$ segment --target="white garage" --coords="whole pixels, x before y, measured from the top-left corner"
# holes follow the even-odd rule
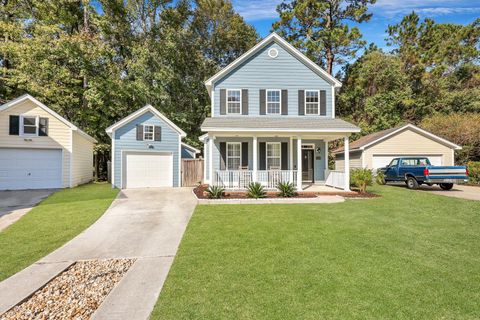
[[[450,166],[455,164],[454,154],[455,150],[460,150],[462,147],[455,144],[411,124],[410,124],[377,132],[364,136],[357,140],[350,143],[350,168],[363,168],[376,169],[384,167],[390,163],[393,158],[400,157],[427,157],[433,165],[439,165]],[[336,170],[344,170],[344,151],[342,147],[334,151]]]
[[[173,187],[173,155],[170,153],[157,152],[159,153],[149,152],[130,152],[125,154],[125,163],[124,170],[125,184],[126,188],[136,188],[159,187]]]

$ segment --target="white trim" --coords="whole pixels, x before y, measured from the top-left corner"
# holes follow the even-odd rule
[[[266,110],[265,110],[267,115],[281,115],[282,111],[282,90],[280,89],[266,89],[265,92],[265,106]],[[268,94],[269,90],[271,92],[275,91],[279,93],[279,112],[277,113],[272,113],[268,112],[268,102],[269,104],[268,98]],[[276,102],[269,102],[272,103],[278,103]]]
[[[335,102],[335,87],[333,87],[331,88],[331,92],[332,98],[331,96],[332,106],[332,118],[335,118],[336,113],[335,110],[336,109]]]
[[[154,140],[155,138],[155,127],[154,125],[144,124],[143,127],[143,140],[146,141],[156,141]],[[152,134],[152,139],[146,139],[145,136],[145,132],[146,134],[145,129],[147,127],[152,127],[152,132],[148,132]]]
[[[72,188],[73,186],[73,132],[71,129],[70,134],[70,149],[71,149],[69,161],[69,187]]]
[[[243,131],[244,132],[283,132],[296,133],[300,132],[305,133],[357,133],[361,131],[361,128],[353,129],[296,129],[274,128],[270,128],[266,129],[262,128],[221,128],[221,129],[214,127],[202,127],[201,129],[202,131],[217,132],[239,132]]]
[[[181,150],[182,142],[181,144],[181,139],[179,136],[178,150],[178,180],[177,187],[182,187],[182,158]],[[172,174],[172,186],[175,187],[174,180],[173,175],[174,177],[173,171]],[[174,155],[172,153],[172,170],[174,169],[173,162]]]
[[[349,136],[345,136],[344,139],[344,147],[346,151],[344,157],[344,191],[350,191],[350,161],[349,142]]]
[[[421,133],[425,135],[433,140],[438,140],[436,141],[447,145],[448,145],[457,150],[461,150],[463,148],[462,147],[442,138],[422,129],[412,124],[408,124],[404,126],[403,126],[392,132],[369,143],[361,147],[359,147],[360,150],[364,150],[371,145],[377,143],[390,137],[403,130],[408,128],[414,130],[412,131],[417,131],[417,133]]]
[[[115,150],[115,137],[113,136],[111,140],[112,140],[111,153],[111,182],[112,188],[115,188]]]
[[[4,111],[26,100],[30,100],[30,101],[50,114],[69,127],[70,129],[78,132],[85,136],[85,138],[93,143],[98,143],[95,139],[83,131],[70,122],[48,107],[32,96],[28,94],[25,94],[4,104],[0,106],[0,112]]]
[[[239,168],[231,169],[228,168],[228,159],[229,161],[228,149],[229,145],[239,145],[239,167],[243,166],[242,165],[242,143],[240,142],[226,142],[226,150],[225,169],[226,171],[233,170],[239,170]],[[234,157],[230,157],[233,158],[237,158],[236,156]]]
[[[322,76],[328,80],[336,87],[341,87],[341,82],[336,79],[308,58],[298,50],[277,34],[273,32],[249,50],[220,71],[205,82],[207,89],[210,90],[214,83],[222,77],[238,66],[259,50],[266,46],[272,40],[277,42],[281,46],[282,46],[299,60],[319,75]]]
[[[365,152],[362,151],[361,154],[361,162],[362,168],[366,168],[365,159]],[[373,159],[373,154],[372,157]]]
[[[324,140],[324,149],[325,166],[325,170],[329,170],[329,158],[328,141]],[[325,171],[324,173],[324,179],[325,181],[327,177],[325,175]]]
[[[197,138],[202,142],[204,142],[207,137],[208,137],[208,133],[206,133],[202,135]]]
[[[293,161],[293,137],[289,137],[289,170],[293,170],[294,166]],[[293,181],[293,175],[291,178],[291,181]]]
[[[452,165],[455,166],[455,154],[454,149],[451,149],[452,155]]]
[[[158,117],[167,123],[171,127],[180,134],[181,138],[186,137],[186,133],[165,116],[156,109],[151,105],[147,105],[142,108],[138,110],[117,122],[107,128],[106,131],[110,137],[114,131],[125,124],[142,115],[147,112],[151,112]]]
[[[214,141],[214,137],[209,137],[209,168],[210,166],[209,173],[209,182],[212,183],[213,183],[213,155]]]
[[[301,191],[302,189],[302,151],[301,147],[302,143],[302,139],[299,135],[297,138],[297,191]]]
[[[226,115],[242,115],[242,89],[226,89]],[[228,99],[229,95],[230,94],[228,93],[234,91],[239,91],[240,95],[239,94],[240,99],[239,104],[239,112],[237,113],[233,113],[229,112],[229,103]],[[236,102],[230,102],[233,103],[238,103]]]
[[[19,132],[19,136],[28,137],[38,137],[39,135],[39,116],[29,115],[20,115],[19,122],[19,127],[20,125]],[[35,134],[27,133],[24,132],[24,118],[35,118],[35,126],[36,132]],[[26,125],[31,127],[33,126],[31,125]]]
[[[170,151],[166,151],[148,150],[124,149],[126,150],[121,150],[120,161],[120,175],[121,173],[120,189],[125,189],[126,187],[126,182],[125,184],[123,178],[124,168],[126,171],[126,167],[124,167],[124,163],[123,161],[127,154],[152,154],[165,155],[169,155],[172,157],[172,172],[174,169],[173,164],[174,153]],[[172,185],[174,188],[174,176],[173,171],[172,174]]]
[[[198,149],[194,148],[194,147],[183,142],[181,142],[181,144],[182,146],[195,152],[195,154],[201,153],[202,152]]]
[[[207,170],[207,162],[205,160],[207,159],[205,159],[207,155],[207,143],[204,142],[203,148],[204,156],[203,176],[204,177],[203,182],[204,183],[208,183]]]
[[[320,90],[314,89],[305,89],[304,92],[304,115],[307,116],[319,116],[320,114]],[[317,109],[317,113],[315,114],[312,113],[308,114],[307,113],[307,92],[316,92],[318,96]],[[310,102],[308,102],[311,104],[314,104]]]
[[[282,153],[281,142],[266,142],[265,153],[265,162],[266,170],[272,170],[268,168],[268,159],[271,158],[276,159],[274,158],[279,158],[279,166],[281,171],[282,165]],[[279,145],[279,155],[278,157],[268,156],[268,145]]]
[[[302,143],[301,149],[304,150],[315,150],[315,143]]]

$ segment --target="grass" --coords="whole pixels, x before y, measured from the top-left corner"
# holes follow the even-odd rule
[[[61,190],[48,197],[19,220],[0,233],[0,281],[16,273],[59,247],[80,233],[98,219],[106,211],[118,192],[117,188],[113,190],[109,184],[88,184],[76,188]]]
[[[392,186],[377,186],[372,189],[383,197],[366,200],[348,200],[342,204],[302,205],[203,205],[197,207],[185,234],[171,270],[151,317],[154,319],[480,319],[480,202],[439,196]]]

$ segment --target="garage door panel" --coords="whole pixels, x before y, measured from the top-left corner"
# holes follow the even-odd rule
[[[171,154],[159,153],[127,153],[125,157],[126,164],[124,168],[125,184],[126,188],[137,188],[160,187],[173,187],[173,157]]]
[[[391,160],[395,158],[402,157],[425,157],[429,159],[432,165],[436,166],[440,166],[443,165],[443,157],[440,155],[414,155],[408,154],[410,155],[373,155],[372,162],[373,169],[376,169],[384,167],[390,164]]]

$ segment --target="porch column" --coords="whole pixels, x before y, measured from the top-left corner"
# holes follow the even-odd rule
[[[325,165],[324,180],[326,181],[328,175],[329,169],[329,152],[328,147],[329,145],[327,140],[324,140],[324,153]]]
[[[290,171],[289,175],[290,183],[294,184],[293,183],[294,179],[293,169],[294,171],[293,160],[293,137],[290,137],[289,142],[289,171]]]
[[[253,172],[252,176],[253,182],[257,182],[257,178],[258,162],[258,147],[257,136],[254,136],[253,139]]]
[[[345,180],[344,191],[350,191],[350,172],[349,153],[349,137],[347,136],[345,137],[344,138],[344,163],[345,170],[344,168],[345,176]]]
[[[302,141],[301,137],[298,137],[297,140],[297,190],[300,191],[302,190]]]
[[[214,180],[213,163],[213,155],[214,141],[214,137],[209,137],[209,164],[210,182],[209,180],[211,186],[212,185],[214,184]]]

